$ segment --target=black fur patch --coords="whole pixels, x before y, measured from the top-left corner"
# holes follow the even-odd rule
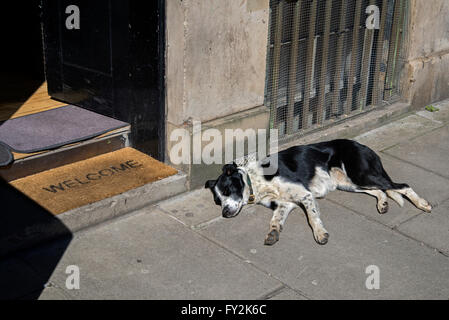
[[[375,188],[383,190],[392,189],[401,189],[409,186],[405,184],[394,183],[385,171],[383,167],[380,159],[375,152],[366,146],[351,140],[340,139],[331,141],[301,146],[295,146],[278,153],[278,171],[273,175],[265,175],[265,178],[270,182],[274,177],[279,176],[293,183],[300,183],[308,189],[310,182],[314,177],[316,168],[319,167],[328,172],[331,168],[336,167],[342,169],[343,163],[348,176],[352,182],[361,188]]]
[[[278,208],[278,203],[274,201],[271,201],[270,205],[270,209],[274,211],[275,210]]]
[[[221,205],[221,201],[216,193],[215,186],[223,196],[227,197],[231,197],[235,199],[239,199],[243,198],[244,185],[243,179],[240,173],[238,172],[237,165],[234,163],[223,166],[223,173],[219,176],[217,180],[210,180],[206,182],[205,187],[211,190],[213,194],[215,203],[218,205]]]

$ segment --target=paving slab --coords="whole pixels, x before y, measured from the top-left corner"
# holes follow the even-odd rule
[[[416,137],[442,126],[442,123],[416,115],[411,115],[401,119],[390,123],[375,129],[369,131],[354,138],[357,141],[368,146],[374,150],[382,150],[393,146],[403,141],[407,141],[411,138]]]
[[[423,216],[419,216],[399,226],[398,230],[412,237],[417,240],[429,245],[442,251],[447,255],[449,255],[449,201],[446,201],[435,209],[430,215]]]
[[[187,225],[193,227],[200,225],[214,219],[221,217],[221,212],[216,210],[217,206],[213,200],[212,194],[210,190],[204,188],[187,193],[186,193],[158,204],[158,207],[175,217]]]
[[[449,100],[444,100],[433,104],[432,105],[439,110],[435,112],[430,112],[426,110],[418,111],[417,114],[428,119],[435,121],[445,122],[449,122]]]
[[[440,204],[445,200],[449,198],[448,180],[444,178],[415,166],[404,162],[382,153],[378,153],[382,160],[383,166],[393,181],[400,183],[408,183],[415,191],[419,195],[432,203],[434,206]],[[427,215],[426,213],[416,208],[413,204],[406,200],[402,208],[395,202],[391,199],[388,200],[389,206],[389,211],[385,214],[379,214],[376,207],[377,202],[375,197],[366,194],[358,193],[351,193],[337,190],[328,194],[325,199],[331,200],[360,213],[368,217],[392,228],[413,217],[420,214]]]
[[[7,259],[3,259],[0,263],[0,300],[4,300],[19,299],[31,293],[42,289],[42,284],[41,277],[37,271],[19,259],[15,258],[9,258]]]
[[[299,294],[293,290],[292,290],[288,288],[283,288],[283,289],[277,292],[272,296],[269,297],[268,300],[308,300],[307,298],[300,294]]]
[[[323,221],[330,234],[330,239],[328,245],[320,246],[314,242],[311,230],[302,211],[298,209],[291,213],[278,243],[271,247],[264,246],[263,241],[268,228],[272,212],[261,207],[245,209],[237,218],[219,221],[200,231],[207,237],[237,253],[261,269],[279,279],[295,290],[313,299],[449,299],[449,259],[441,254],[402,235],[397,232],[325,200],[320,200],[319,204],[321,208]],[[377,265],[380,271],[380,290],[368,290],[365,284],[369,275],[365,270],[372,265]]]
[[[40,247],[35,247],[4,256],[0,260],[0,299],[15,299],[34,300],[40,297],[46,289],[55,288],[48,285],[51,276],[72,239],[71,235],[60,237],[57,241],[50,242],[51,246],[44,245],[50,248],[44,254],[40,254],[37,263],[24,258],[28,253],[41,252]],[[49,290],[51,295],[55,295],[57,293]]]
[[[65,300],[73,300],[73,296],[72,298],[69,293],[63,289],[56,287],[47,287],[39,294],[38,299],[41,300],[60,300],[58,301]],[[28,300],[33,298],[27,296],[23,298]]]
[[[449,178],[449,163],[448,159],[449,143],[449,127],[447,124],[446,126],[416,138],[408,142],[400,144],[385,151],[386,153],[394,156],[400,159],[410,162],[428,170],[435,172],[445,177]]]
[[[144,210],[134,215],[79,234],[73,239],[49,280],[52,286],[62,289],[71,296],[77,299],[253,299],[264,293],[269,292],[280,285],[279,281],[258,270],[243,260],[214,244],[161,211],[153,208],[152,210]],[[65,282],[67,278],[66,267],[74,264],[80,268],[80,289],[68,291],[65,287]],[[38,270],[43,267],[40,262],[44,256],[51,255],[52,250],[50,248],[25,254],[20,258]]]

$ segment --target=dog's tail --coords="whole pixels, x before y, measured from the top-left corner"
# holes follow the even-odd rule
[[[404,205],[404,200],[401,194],[393,190],[386,190],[387,195],[392,199],[401,207],[405,206]]]

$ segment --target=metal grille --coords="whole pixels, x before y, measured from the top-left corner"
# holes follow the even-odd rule
[[[270,26],[268,43],[267,72],[265,103],[271,109],[270,127],[279,129],[280,137],[305,132],[370,109],[394,98],[398,92],[398,72],[402,60],[400,51],[403,35],[404,15],[408,0],[270,0]],[[370,29],[366,27],[367,14],[365,9],[370,5],[375,5],[379,9],[378,28]]]

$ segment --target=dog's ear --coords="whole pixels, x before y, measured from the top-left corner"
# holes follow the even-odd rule
[[[229,176],[230,176],[239,170],[235,162],[231,163],[233,164],[228,164],[224,166],[223,167],[223,174]]]
[[[205,184],[205,188],[207,189],[211,189],[215,186],[216,182],[216,180],[208,180]]]

